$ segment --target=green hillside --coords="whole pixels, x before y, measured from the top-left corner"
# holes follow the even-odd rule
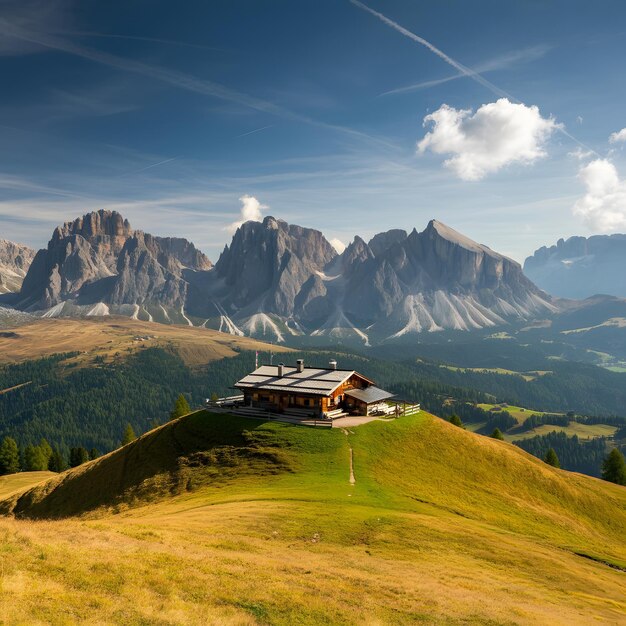
[[[314,429],[199,412],[162,426],[123,448],[2,502],[3,511],[17,516],[0,518],[0,529],[12,558],[5,560],[5,582],[0,589],[0,612],[13,622],[33,622],[33,616],[56,615],[60,624],[87,614],[95,621],[124,621],[129,624],[152,623],[408,623],[584,623],[594,619],[614,624],[626,618],[626,489],[588,477],[554,469],[512,445],[467,432],[425,413],[389,422],[377,421],[352,429]],[[56,589],[53,594],[31,594],[30,587]],[[355,483],[349,481],[351,450]]]

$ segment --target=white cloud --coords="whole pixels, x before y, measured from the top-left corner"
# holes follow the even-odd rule
[[[577,201],[573,208],[574,214],[582,218],[591,229],[604,232],[613,231],[626,228],[626,181],[621,180],[614,164],[606,159],[596,159],[580,169],[578,177],[586,186],[587,192],[585,196]]]
[[[614,132],[609,136],[609,142],[613,144],[613,143],[617,143],[626,142],[626,128],[622,128],[620,131]]]
[[[471,181],[480,180],[490,173],[495,172],[512,163],[529,164],[547,155],[543,146],[553,131],[563,127],[550,118],[543,118],[537,107],[513,103],[504,97],[494,102],[483,105],[474,113],[470,110],[458,110],[445,104],[424,118],[424,126],[432,123],[433,127],[417,145],[418,153],[422,154],[428,149],[437,154],[453,154],[443,164],[454,171],[460,179]]]
[[[343,253],[344,249],[345,251],[346,246],[340,239],[336,238],[333,238],[329,240],[329,242],[334,248],[337,252],[339,254]]]
[[[269,206],[260,203],[255,197],[249,195],[245,195],[239,198],[239,199],[242,204],[240,211],[240,219],[232,223],[225,229],[232,233],[233,233],[244,223],[248,221],[255,221],[259,222],[263,220],[262,210],[270,208]]]
[[[584,150],[578,145],[576,149],[568,153],[568,156],[575,158],[581,161],[587,159],[591,157],[595,154],[592,150]]]

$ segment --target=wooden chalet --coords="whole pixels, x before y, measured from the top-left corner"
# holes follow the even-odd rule
[[[305,367],[304,362],[301,358],[294,367],[280,365],[263,365],[233,385],[243,393],[243,406],[252,407],[278,413],[299,414],[320,418],[336,417],[341,414],[368,415],[382,405],[392,394],[376,386],[373,381],[353,370],[337,369],[336,362],[331,360],[329,368]]]

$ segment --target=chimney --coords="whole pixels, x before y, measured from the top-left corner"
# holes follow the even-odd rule
[[[277,371],[278,377],[282,378],[284,375],[284,363],[280,363],[277,368]]]
[[[334,359],[333,359],[329,361],[329,363],[330,369],[335,370],[337,369],[337,361]]]
[[[297,362],[297,371],[298,373],[302,373],[304,369],[304,360],[302,359],[297,359],[296,364]]]

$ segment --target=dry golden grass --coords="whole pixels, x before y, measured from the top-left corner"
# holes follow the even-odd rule
[[[54,473],[46,471],[38,471],[36,472],[29,472],[0,476],[0,500],[4,499],[15,493],[19,493],[58,475]]]
[[[112,316],[103,318],[67,319],[41,319],[14,329],[12,337],[0,337],[0,364],[39,358],[49,355],[80,350],[82,354],[75,359],[79,364],[100,356],[108,361],[117,355],[124,356],[145,346],[172,347],[189,366],[197,366],[236,354],[236,350],[270,350],[269,345],[253,339],[234,336],[204,328],[153,323],[121,317]],[[271,346],[274,352],[288,350],[279,346]],[[143,341],[134,338],[147,336],[151,338]]]
[[[588,477],[556,470],[507,443],[477,436],[423,413],[387,423],[375,422],[342,432],[255,421],[200,412],[165,425],[104,458],[58,476],[21,503],[20,514],[76,511],[76,500],[83,501],[85,516],[53,521],[0,518],[0,612],[5,624],[356,624],[577,624],[626,622],[626,573],[616,568],[626,566],[626,489]],[[182,467],[176,460],[183,450],[193,458],[193,450],[212,450],[211,459]],[[354,454],[355,485],[349,483],[350,447]]]

